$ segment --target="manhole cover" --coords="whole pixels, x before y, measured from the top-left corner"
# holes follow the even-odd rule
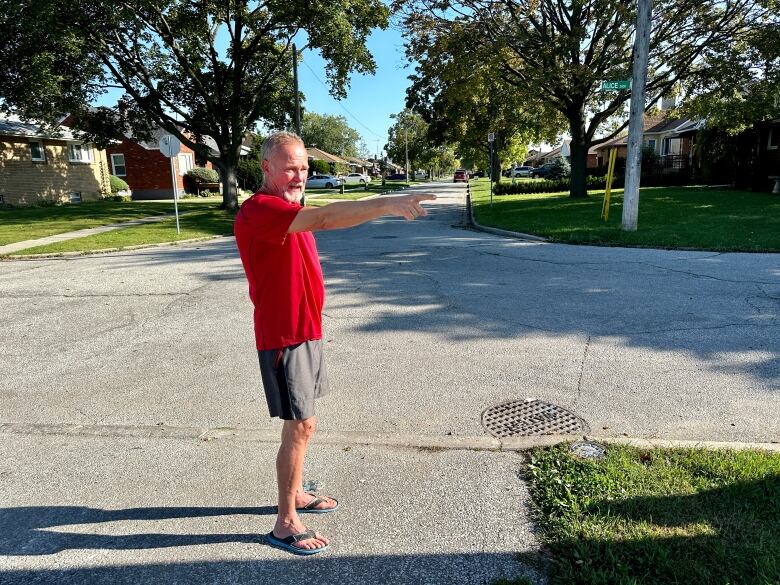
[[[590,431],[586,422],[565,408],[538,400],[518,400],[503,403],[489,408],[482,413],[482,424],[489,433],[498,438],[503,438],[515,436],[528,436],[562,434],[582,434]]]

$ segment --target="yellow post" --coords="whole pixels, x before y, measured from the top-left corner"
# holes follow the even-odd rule
[[[612,186],[617,152],[617,148],[613,148],[610,152],[609,159],[605,193],[601,216],[604,221],[608,220]]]

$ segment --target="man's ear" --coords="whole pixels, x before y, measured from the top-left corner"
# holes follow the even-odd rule
[[[262,169],[264,174],[268,174],[269,170],[269,161],[266,159],[262,159],[261,163],[261,167]]]

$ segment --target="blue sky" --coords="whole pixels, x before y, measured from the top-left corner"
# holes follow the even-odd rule
[[[399,31],[391,28],[384,31],[376,30],[366,43],[375,60],[377,67],[375,75],[353,75],[347,98],[339,101],[331,97],[325,86],[325,61],[314,51],[305,51],[303,57],[304,63],[299,66],[299,88],[305,96],[304,104],[307,110],[321,114],[340,115],[346,118],[350,126],[360,133],[371,154],[377,154],[377,143],[380,150],[387,141],[387,131],[393,122],[389,115],[400,112],[404,107],[406,90],[410,83],[408,76],[414,68],[404,68],[406,61],[403,49],[403,40]]]

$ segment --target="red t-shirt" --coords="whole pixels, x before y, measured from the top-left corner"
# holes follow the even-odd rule
[[[254,306],[254,319],[256,346],[259,350],[275,349],[322,338],[321,313],[324,300],[324,283],[315,241],[311,232],[287,233],[288,228],[302,207],[278,197],[261,193],[257,193],[242,204],[234,222],[234,233],[244,269],[249,283],[249,294]]]

